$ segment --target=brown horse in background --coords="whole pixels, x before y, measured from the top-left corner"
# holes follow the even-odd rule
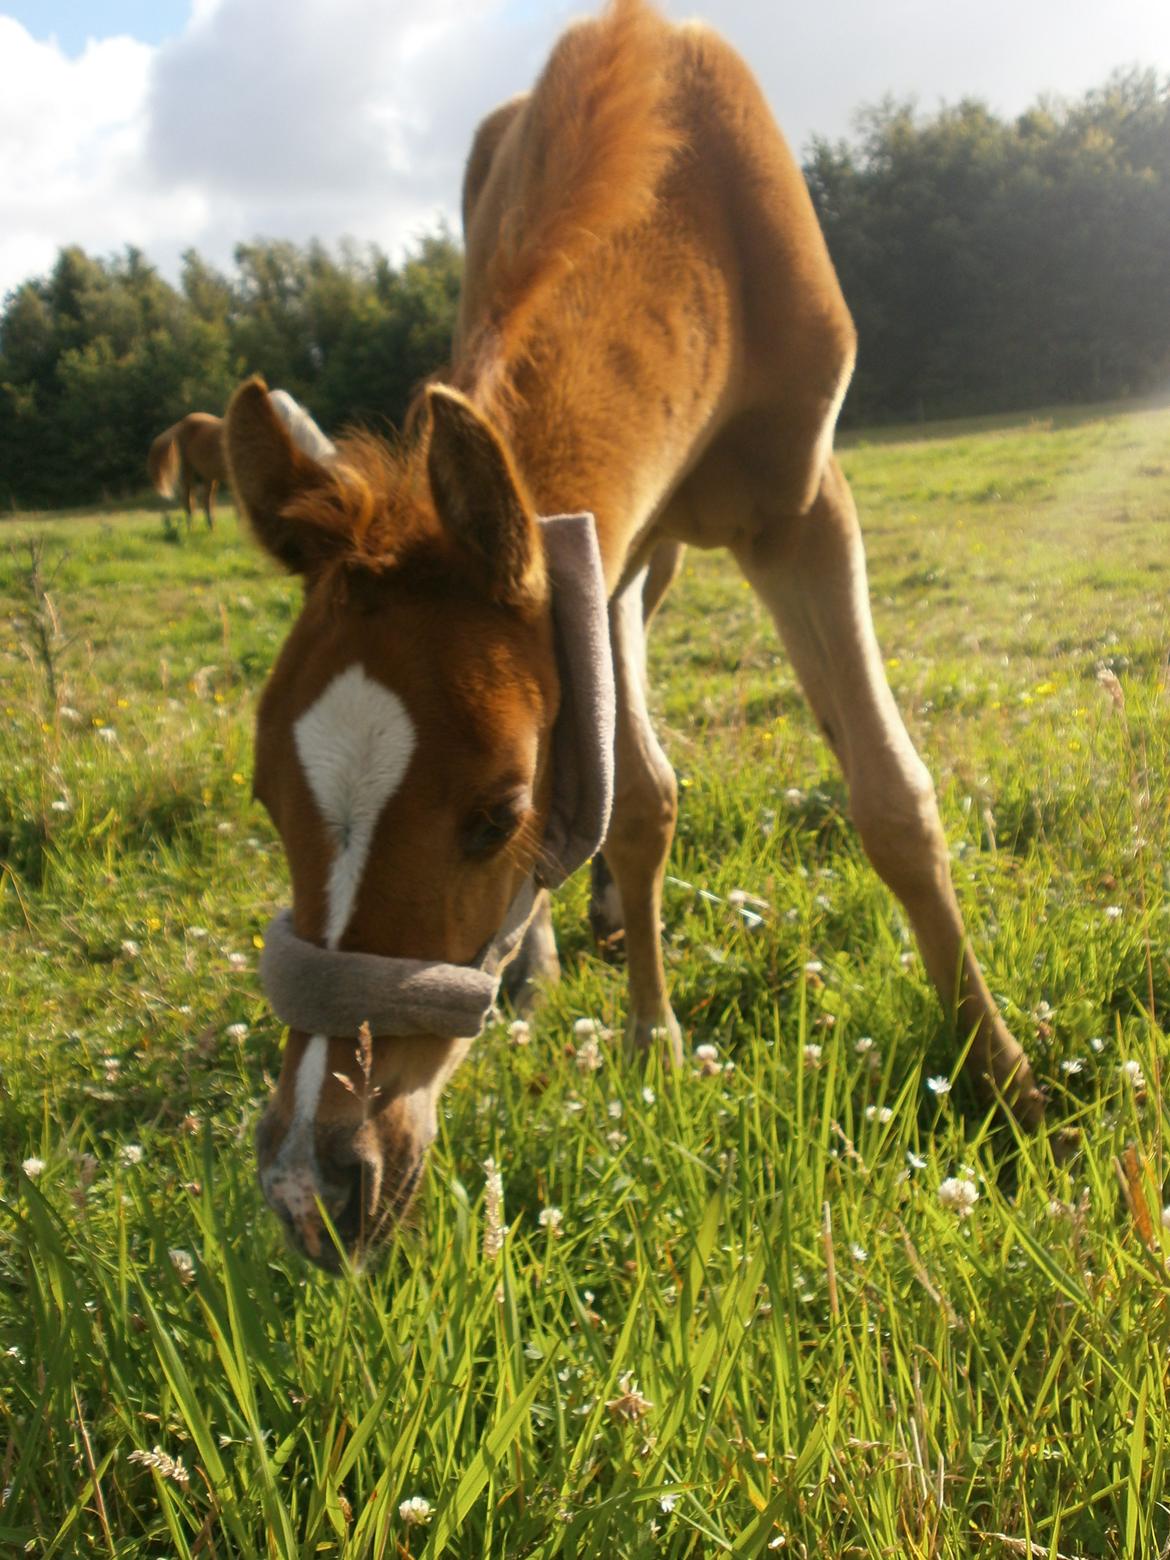
[[[196,484],[202,484],[204,509],[208,530],[214,529],[214,500],[218,485],[227,479],[222,436],[223,420],[211,414],[193,411],[158,436],[152,443],[148,457],[148,470],[152,484],[158,493],[167,498],[174,497],[177,480],[182,483],[184,508],[189,531],[192,519],[191,494]]]

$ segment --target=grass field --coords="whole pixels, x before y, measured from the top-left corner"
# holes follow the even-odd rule
[[[577,1021],[620,1028],[624,975],[592,956],[580,875],[556,905],[567,973],[519,1046],[502,1023],[485,1034],[451,1088],[415,1224],[376,1273],[335,1281],[290,1256],[254,1182],[251,1132],[281,1050],[255,974],[257,935],[288,893],[280,847],[250,795],[250,721],[257,690],[296,609],[297,586],[274,576],[225,512],[218,533],[167,543],[155,512],[14,518],[0,526],[0,1089],[0,1552],[44,1556],[819,1556],[1158,1556],[1170,1538],[1170,1287],[1162,1074],[1170,983],[1170,618],[1170,411],[1164,407],[856,440],[844,455],[867,529],[876,615],[894,690],[938,782],[959,893],[996,997],[1037,1061],[1051,1097],[1049,1133],[1023,1143],[978,1113],[956,1077],[959,1057],[896,907],[862,860],[835,774],[768,624],[726,560],[693,555],[653,641],[654,705],[681,782],[681,819],[666,897],[668,965],[687,1044],[715,1046],[717,1064],[636,1075],[608,1043],[594,1071]],[[484,1257],[486,1160],[499,1165],[508,1235],[500,1255]],[[939,1187],[957,1178],[978,1195],[965,1214]],[[1072,1127],[1076,1148],[1058,1163],[1056,1131]]]

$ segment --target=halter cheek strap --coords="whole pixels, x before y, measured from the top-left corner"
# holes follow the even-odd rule
[[[477,1037],[495,1005],[501,971],[518,947],[534,911],[537,887],[555,888],[598,849],[606,834],[612,801],[615,698],[605,585],[593,515],[583,514],[542,519],[540,526],[552,592],[552,612],[562,699],[552,735],[553,795],[538,866],[511,904],[500,929],[470,966],[326,949],[296,937],[290,910],[280,913],[269,926],[260,965],[261,980],[274,1013],[289,1026],[310,1034],[354,1035],[364,1021],[376,1036],[435,1035],[451,1039]]]

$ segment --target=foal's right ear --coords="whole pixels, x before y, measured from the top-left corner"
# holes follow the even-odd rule
[[[269,393],[265,382],[256,375],[237,389],[226,413],[224,439],[227,462],[237,500],[260,544],[289,571],[309,576],[352,546],[352,530],[336,500],[337,478],[323,462],[333,447],[307,415],[284,391]],[[298,416],[315,437],[307,437]]]

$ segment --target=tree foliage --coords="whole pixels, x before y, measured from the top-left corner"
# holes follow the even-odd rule
[[[381,251],[344,245],[333,255],[323,246],[260,241],[237,247],[233,274],[224,276],[192,250],[184,256],[179,287],[172,287],[134,248],[111,260],[94,259],[73,246],[62,250],[49,276],[26,283],[10,295],[0,323],[0,501],[44,505],[84,502],[144,485],[146,452],[154,436],[190,410],[222,411],[236,383],[255,370],[301,399],[326,428],[400,421],[415,386],[448,358],[461,268],[460,248],[443,231],[425,238],[398,268]]]
[[[891,100],[862,112],[852,142],[814,141],[804,170],[860,336],[859,363],[845,413],[853,422],[980,412],[1124,396],[1170,385],[1170,82],[1135,69],[1071,104],[1042,101],[1012,122],[969,100],[925,118]],[[0,502],[80,503],[142,485],[146,451],[154,435],[191,409],[222,410],[236,382],[254,370],[301,398],[328,431],[352,422],[399,423],[416,385],[448,360],[461,268],[458,244],[440,230],[397,266],[377,249],[257,240],[237,247],[233,272],[224,276],[192,250],[184,256],[179,286],[171,286],[135,248],[106,261],[66,247],[48,276],[27,282],[8,297],[0,319]]]
[[[1012,123],[969,100],[921,121],[908,105],[887,102],[862,114],[854,144],[815,142],[805,168],[809,183],[859,333],[858,371],[847,409],[854,420],[959,414],[1116,397],[1147,391],[1170,382],[1170,85],[1148,71],[1120,74],[1073,105],[1042,102]]]

